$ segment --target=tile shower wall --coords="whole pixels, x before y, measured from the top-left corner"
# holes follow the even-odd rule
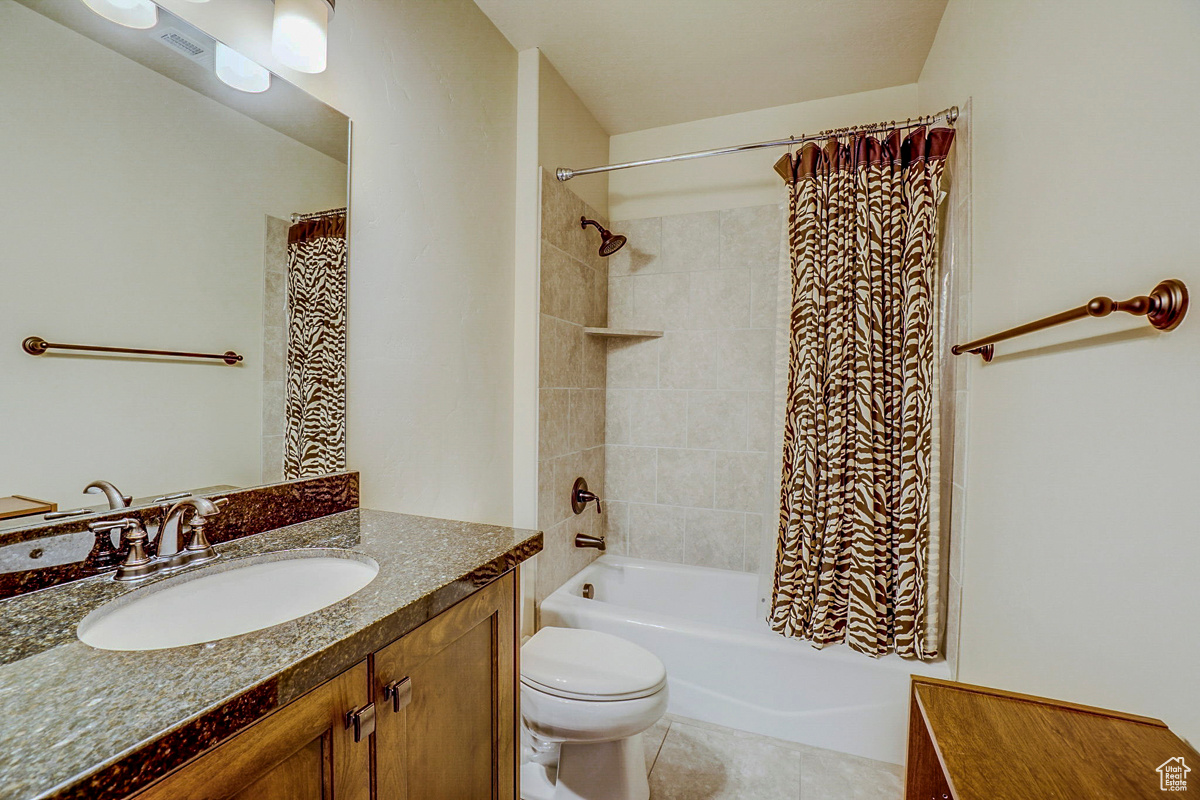
[[[606,441],[609,551],[663,561],[750,571],[757,569],[764,505],[769,486],[776,282],[782,219],[781,206],[770,205],[613,223],[616,231],[629,237],[628,245],[609,259],[609,327],[663,330],[662,339],[611,340],[608,352]]]
[[[596,550],[573,547],[575,533],[603,535],[605,517],[610,509],[606,501],[603,517],[590,506],[581,516],[572,514],[569,495],[576,477],[585,477],[591,490],[607,501],[605,473],[605,406],[606,356],[604,339],[584,334],[584,328],[606,326],[608,262],[597,255],[600,238],[594,228],[580,229],[581,215],[609,224],[565,186],[543,172],[540,262],[538,525],[545,535],[545,548],[538,556],[535,598],[538,602],[601,554]]]
[[[263,319],[263,368],[261,478],[263,483],[283,481],[283,462],[285,423],[286,312],[287,239],[289,223],[283,219],[267,216],[264,256]]]

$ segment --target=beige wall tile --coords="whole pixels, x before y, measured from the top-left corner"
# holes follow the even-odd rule
[[[541,387],[571,388],[580,386],[582,373],[581,359],[583,340],[582,327],[542,313],[540,320],[539,347],[540,372],[539,374]]]
[[[630,410],[632,393],[639,390],[615,389],[608,389],[606,395],[605,443],[610,445],[631,444],[630,435]]]
[[[614,500],[641,503],[656,503],[656,449],[615,445],[607,445],[606,450],[606,482],[607,496]]]
[[[686,516],[684,556],[686,564],[735,570],[741,570],[743,565],[744,545],[745,515],[734,512],[692,508],[687,508]]]
[[[555,524],[561,519],[561,500],[556,496],[555,489],[556,485],[555,464],[553,460],[538,461],[538,528],[543,531]]]
[[[721,330],[733,328],[746,328],[750,326],[750,270],[732,270],[715,270],[690,273],[689,278],[688,311],[687,328],[695,330]]]
[[[778,275],[777,268],[751,270],[750,320],[749,326],[756,329],[774,330],[776,320],[778,288]]]
[[[684,550],[685,512],[683,508],[659,505],[631,504],[629,508],[628,533],[628,554],[635,557],[674,563],[683,563]]]
[[[659,361],[659,384],[662,388],[677,389],[713,389],[726,388],[729,382],[722,373],[722,350],[726,333],[703,331],[684,331],[680,332],[668,332],[659,340],[661,349]]]
[[[637,328],[634,301],[634,286],[636,279],[630,276],[611,276],[608,281],[608,312],[607,327],[618,328]]]
[[[747,394],[748,402],[748,435],[747,450],[763,452],[773,452],[775,435],[773,428],[774,420],[774,402],[773,391],[754,391]]]
[[[574,449],[570,445],[569,416],[570,390],[563,388],[541,388],[539,392],[539,460],[548,460],[564,455]]]
[[[720,450],[744,450],[747,446],[748,395],[744,392],[714,391],[689,391],[688,396],[688,421],[686,446],[690,448]]]
[[[769,390],[773,388],[774,374],[773,363],[774,333],[766,330],[733,330],[721,333],[718,343],[718,384],[715,388],[742,390]]]
[[[284,328],[272,326],[264,328],[264,348],[263,377],[265,381],[282,381],[286,379],[286,332]]]
[[[744,522],[745,527],[742,570],[748,572],[758,572],[761,557],[761,550],[767,540],[766,531],[764,527],[764,516],[760,514],[746,514]]]
[[[764,507],[765,495],[768,485],[766,467],[768,458],[762,453],[730,452],[716,452],[714,456],[715,485],[714,504],[715,508],[759,513]]]
[[[631,444],[639,446],[680,447],[685,446],[688,408],[686,392],[667,390],[632,390],[629,401],[630,409],[629,440]]]
[[[283,468],[284,436],[267,436],[262,438],[262,462],[261,469],[262,479],[264,483],[280,482],[283,478]]]
[[[282,436],[285,432],[285,383],[281,381],[265,381],[263,387],[263,436]]]
[[[286,276],[280,272],[267,271],[264,275],[264,325],[282,327],[286,326]]]
[[[609,277],[628,275],[639,275],[663,271],[660,258],[661,246],[661,221],[658,217],[639,220],[621,221],[613,224],[612,230],[627,237],[627,244],[608,259]]]
[[[592,388],[605,389],[607,380],[607,340],[602,337],[592,336],[584,334],[582,338],[582,388]]]
[[[720,228],[720,212],[713,211],[661,218],[661,260],[664,272],[681,272],[711,270],[719,268]]]
[[[614,501],[606,500],[604,506],[604,532],[608,554],[623,555],[628,555],[629,525],[629,504],[621,501]]]
[[[634,299],[633,327],[651,330],[678,330],[687,327],[689,303],[689,275],[682,273],[642,274],[632,279]]]
[[[584,450],[603,446],[605,427],[605,389],[571,389],[570,394],[569,425],[569,446],[571,450]]]
[[[608,384],[609,388],[659,388],[659,353],[662,340],[658,339],[623,341],[609,339],[607,368]]]
[[[714,492],[714,454],[708,451],[659,448],[657,455],[657,502],[661,504],[685,506],[695,508],[712,508]]]
[[[775,267],[777,262],[782,232],[782,211],[778,204],[725,210],[720,212],[720,268],[725,269],[752,269],[757,270]]]

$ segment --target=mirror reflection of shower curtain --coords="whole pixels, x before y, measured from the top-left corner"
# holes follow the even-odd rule
[[[344,210],[305,219],[291,226],[288,233],[286,398],[285,417],[284,480],[325,474],[346,468],[346,323],[347,267],[346,216]]]
[[[942,366],[946,300],[953,276],[938,270],[936,240],[942,173],[953,130],[918,131],[907,136],[847,137],[821,147],[810,145],[782,169],[809,181],[804,194],[790,176],[792,203],[781,255],[776,351],[774,503],[767,513],[764,567],[760,607],[776,631],[812,640],[816,647],[843,641],[874,657],[894,650],[907,657],[931,659],[940,655],[944,614],[945,548],[941,470],[947,464],[941,399],[947,372]]]

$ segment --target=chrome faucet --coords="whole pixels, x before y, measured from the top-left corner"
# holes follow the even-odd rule
[[[116,510],[129,507],[133,498],[129,495],[123,495],[111,482],[104,480],[96,480],[87,485],[84,490],[84,494],[92,494],[103,493],[106,497],[110,510]]]
[[[97,535],[97,555],[103,557],[101,537],[105,538],[114,530],[121,531],[122,550],[126,551],[114,577],[118,581],[138,580],[159,572],[217,559],[219,555],[208,540],[203,529],[209,518],[219,513],[224,501],[214,502],[202,497],[189,497],[165,508],[163,522],[158,528],[154,553],[150,548],[150,537],[140,520],[131,517],[113,520],[101,520],[89,524],[89,529]],[[173,538],[173,550],[163,552],[168,534]],[[186,545],[180,550],[180,539],[184,532],[191,533]],[[185,525],[184,516],[189,508],[194,512],[191,518]]]

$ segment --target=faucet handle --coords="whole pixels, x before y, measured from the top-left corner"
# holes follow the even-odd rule
[[[129,547],[123,561],[116,571],[115,579],[125,581],[138,579],[153,573],[157,565],[153,563],[153,559],[146,553],[147,534],[141,522],[133,518],[123,518],[115,520],[103,520],[89,524],[89,529],[98,534],[106,534],[113,530],[121,530],[123,542]]]
[[[586,479],[579,477],[576,480],[572,488],[571,499],[572,510],[576,515],[580,514],[585,510],[588,503],[594,501],[596,504],[596,509],[598,514],[602,513],[601,498],[589,490]]]

